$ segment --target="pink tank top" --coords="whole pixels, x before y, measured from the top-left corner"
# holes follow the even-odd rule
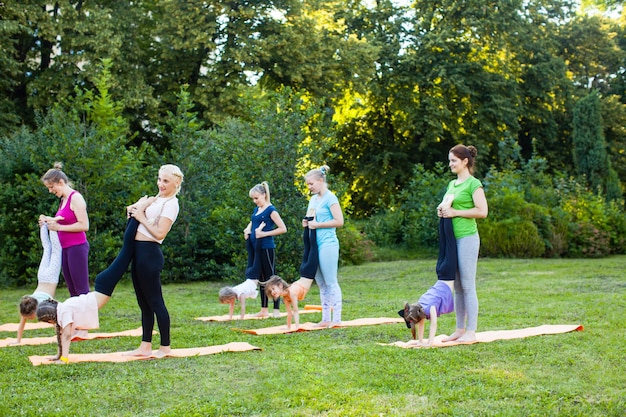
[[[67,232],[59,231],[58,234],[59,239],[62,248],[66,248],[82,244],[87,242],[86,233],[82,231],[80,232]],[[63,208],[60,207],[55,216],[61,216],[65,219],[57,222],[62,225],[68,225],[76,223],[77,219],[75,213],[71,209],[71,201],[72,195],[77,191],[73,191],[68,197],[66,204]]]

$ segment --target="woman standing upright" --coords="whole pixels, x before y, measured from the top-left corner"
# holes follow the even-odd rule
[[[453,147],[449,153],[449,166],[452,173],[456,174],[457,178],[449,183],[444,199],[452,194],[453,201],[451,206],[442,205],[438,207],[438,217],[452,218],[452,222],[457,249],[458,265],[457,277],[454,282],[456,319],[456,331],[443,341],[453,341],[468,342],[476,340],[476,334],[479,305],[476,290],[476,273],[480,242],[476,221],[477,218],[485,218],[488,214],[488,206],[483,187],[481,182],[473,176],[475,158],[478,150],[473,146],[465,146],[460,144]]]
[[[309,190],[313,194],[309,202],[306,216],[303,220],[302,225],[316,231],[316,240],[318,248],[319,265],[315,276],[315,280],[319,288],[322,307],[322,321],[316,325],[320,327],[329,327],[341,325],[342,303],[342,293],[338,281],[339,243],[336,232],[336,227],[342,227],[344,223],[342,210],[335,194],[328,189],[326,177],[331,170],[325,165],[317,169],[310,170],[305,176],[305,181]],[[312,221],[307,219],[313,217]]]
[[[43,215],[38,216],[40,228],[46,222],[49,231],[57,231],[62,250],[62,273],[71,296],[89,293],[89,281],[88,256],[90,247],[86,236],[89,226],[86,201],[80,193],[73,189],[68,177],[62,170],[62,163],[56,162],[53,169],[48,170],[41,178],[44,185],[48,188],[49,192],[60,198],[60,206],[55,215],[57,219]]]
[[[249,194],[256,206],[251,216],[251,220],[244,230],[244,237],[248,254],[248,264],[246,270],[246,279],[258,280],[260,286],[261,300],[261,311],[257,313],[258,317],[269,317],[269,300],[265,291],[265,284],[271,276],[276,274],[275,236],[286,233],[287,228],[279,213],[271,202],[269,184],[264,181],[250,189]],[[275,298],[273,305],[273,317],[279,317],[280,298]]]
[[[135,237],[131,271],[132,279],[141,313],[142,323],[142,341],[139,348],[129,354],[135,356],[150,356],[152,352],[152,334],[156,317],[160,335],[160,349],[154,354],[158,357],[163,357],[171,353],[170,340],[170,317],[163,298],[160,274],[164,266],[164,258],[161,248],[161,244],[168,234],[179,213],[179,206],[177,195],[181,188],[183,177],[181,170],[175,165],[168,164],[160,167],[157,182],[159,193],[157,197],[138,202],[130,208],[130,213],[139,223]]]

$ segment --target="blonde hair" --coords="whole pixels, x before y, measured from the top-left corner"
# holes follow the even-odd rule
[[[179,180],[176,186],[176,195],[180,192],[182,186],[184,175],[179,167],[175,165],[171,164],[165,164],[160,167],[159,173],[163,173],[171,175],[175,177]]]
[[[314,177],[316,179],[323,179],[326,183],[326,177],[329,172],[330,172],[330,168],[326,165],[323,165],[319,167],[319,168],[308,171],[305,175],[305,179],[310,177]]]
[[[270,202],[270,195],[269,184],[265,181],[261,182],[263,183],[257,184],[249,190],[249,195],[251,198],[253,193],[264,195],[265,195],[266,200],[269,204]]]

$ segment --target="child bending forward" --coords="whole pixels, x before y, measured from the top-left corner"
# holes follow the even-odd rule
[[[454,311],[453,289],[458,267],[456,245],[451,218],[441,218],[439,222],[439,230],[440,248],[436,268],[438,280],[426,293],[421,296],[416,304],[411,304],[406,303],[404,309],[397,312],[404,318],[407,327],[411,329],[413,344],[424,346],[432,346],[437,329],[437,317]],[[424,344],[423,337],[425,320],[431,320],[428,342]],[[418,328],[416,341],[416,324]],[[451,205],[451,200],[445,202]]]
[[[437,329],[437,317],[454,311],[453,287],[454,281],[448,281],[438,280],[426,293],[422,295],[416,304],[410,304],[406,303],[404,309],[399,311],[400,316],[404,318],[407,328],[411,329],[413,344],[424,346],[432,346]],[[425,320],[430,320],[429,338],[426,344],[423,340]],[[417,339],[416,336],[416,324],[417,326]]]
[[[299,327],[299,314],[298,301],[303,300],[310,289],[314,279],[302,277],[297,281],[291,284],[289,284],[279,276],[273,275],[265,284],[265,289],[267,296],[276,299],[282,296],[287,310],[287,329],[291,329],[292,316],[296,331]]]
[[[255,279],[247,279],[242,283],[233,287],[223,287],[219,292],[219,302],[222,304],[229,304],[229,319],[232,320],[234,311],[234,305],[236,300],[240,300],[240,318],[242,321],[245,317],[245,300],[248,298],[256,298],[258,294],[257,286],[259,281]]]
[[[72,336],[76,330],[84,330],[97,329],[99,326],[99,309],[107,302],[109,297],[99,292],[89,292],[89,293],[70,298],[63,302],[59,302],[53,299],[49,299],[40,303],[37,308],[37,317],[39,321],[47,322],[55,325],[57,337],[58,345],[57,355],[49,359],[60,364],[69,362],[68,356]]]

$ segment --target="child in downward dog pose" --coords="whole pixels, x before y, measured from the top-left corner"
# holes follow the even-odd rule
[[[240,318],[242,321],[245,317],[245,299],[250,298],[255,299],[258,294],[257,286],[258,284],[258,280],[250,279],[246,279],[244,282],[233,287],[228,286],[222,288],[219,292],[219,302],[222,304],[229,304],[229,319],[233,320],[234,306],[235,303],[238,299],[240,303]]]
[[[454,311],[453,287],[457,271],[457,258],[456,243],[451,218],[440,218],[439,225],[439,240],[440,244],[439,253],[436,269],[439,280],[425,293],[420,297],[417,303],[413,304],[406,303],[404,309],[397,313],[404,318],[406,325],[411,331],[413,340],[410,344],[427,347],[432,346],[437,330],[437,317]],[[453,195],[448,195],[444,201],[437,207],[438,211],[445,207],[451,207]],[[425,344],[423,339],[425,320],[431,320],[428,340]]]
[[[37,309],[37,317],[39,321],[47,322],[55,325],[58,345],[57,355],[49,359],[58,364],[69,363],[68,357],[72,336],[77,330],[82,330],[97,329],[99,326],[99,309],[107,302],[110,297],[98,292],[90,292],[79,296],[71,297],[63,302],[59,302],[53,299],[49,299],[40,303]]]
[[[287,330],[291,329],[292,317],[296,331],[299,327],[299,316],[298,301],[304,299],[310,288],[315,278],[308,278],[302,277],[294,283],[289,284],[280,277],[274,274],[265,284],[265,289],[267,296],[276,299],[282,296],[287,312]]]
[[[18,326],[16,344],[20,344],[25,326],[27,320],[33,320],[37,319],[36,314],[37,307],[39,303],[55,296],[56,288],[58,283],[61,270],[62,256],[62,248],[56,231],[49,231],[45,221],[40,228],[40,237],[44,250],[38,271],[38,284],[36,290],[30,295],[23,296],[19,304],[20,316],[20,322]],[[49,221],[57,221],[62,219],[62,217],[49,218]]]

